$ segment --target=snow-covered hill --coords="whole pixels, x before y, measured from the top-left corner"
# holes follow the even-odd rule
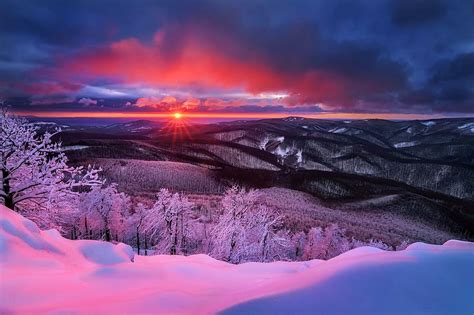
[[[63,238],[55,231],[40,231],[34,223],[0,205],[0,314],[62,313],[147,314],[209,314],[221,312],[225,314],[456,314],[472,314],[474,310],[474,243],[450,241],[441,246],[417,243],[400,252],[386,252],[373,248],[358,248],[328,261],[257,263],[233,265],[218,261],[204,255],[188,256],[134,256],[130,247],[122,244],[115,245],[97,241],[71,241]]]

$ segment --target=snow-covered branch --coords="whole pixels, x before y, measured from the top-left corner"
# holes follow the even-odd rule
[[[53,142],[52,138],[62,131],[58,128],[53,132],[47,132],[40,134],[38,128],[25,120],[11,116],[3,109],[0,113],[0,123],[1,127],[0,134],[0,165],[1,177],[0,194],[5,205],[15,210],[21,210],[27,208],[23,205],[35,199],[35,204],[41,205],[51,199],[52,193],[65,197],[76,193],[77,189],[81,187],[90,187],[102,185],[104,181],[99,178],[100,170],[90,166],[85,169],[81,167],[72,167],[67,165],[68,160],[66,156],[61,150],[61,143]]]

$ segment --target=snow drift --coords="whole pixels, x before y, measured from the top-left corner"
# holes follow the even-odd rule
[[[56,230],[40,231],[34,223],[0,205],[0,314],[59,313],[162,314],[306,314],[472,314],[474,310],[474,243],[450,241],[441,246],[417,243],[400,252],[388,252],[368,247],[355,249],[328,261],[253,263],[234,265],[215,260],[205,255],[135,257],[130,246],[96,241],[73,241],[62,238]]]

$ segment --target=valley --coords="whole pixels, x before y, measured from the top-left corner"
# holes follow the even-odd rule
[[[424,121],[347,120],[335,121],[290,117],[283,119],[272,119],[253,121],[239,121],[202,125],[194,125],[185,121],[158,122],[152,121],[135,121],[104,126],[66,126],[58,137],[72,163],[79,165],[91,164],[102,168],[107,179],[118,184],[119,189],[146,203],[162,187],[193,196],[206,195],[206,202],[199,208],[214,212],[224,190],[234,184],[260,189],[261,197],[271,204],[271,208],[285,216],[284,227],[293,233],[306,232],[313,226],[325,226],[336,224],[344,229],[346,234],[367,240],[375,238],[395,248],[404,242],[422,241],[440,244],[452,238],[472,240],[474,231],[474,144],[473,119],[444,119]],[[282,199],[276,198],[281,194],[286,197]]]

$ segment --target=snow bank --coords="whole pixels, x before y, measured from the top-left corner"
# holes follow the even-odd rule
[[[55,231],[40,231],[32,222],[5,208],[0,206],[0,314],[51,313],[160,314],[311,314],[472,314],[474,310],[474,271],[474,243],[450,241],[441,246],[418,243],[410,245],[405,251],[387,252],[372,248],[358,248],[328,261],[257,263],[231,265],[200,254],[187,257],[162,255],[149,257],[135,256],[129,246],[121,244],[116,245],[95,241],[71,241],[63,238]]]

